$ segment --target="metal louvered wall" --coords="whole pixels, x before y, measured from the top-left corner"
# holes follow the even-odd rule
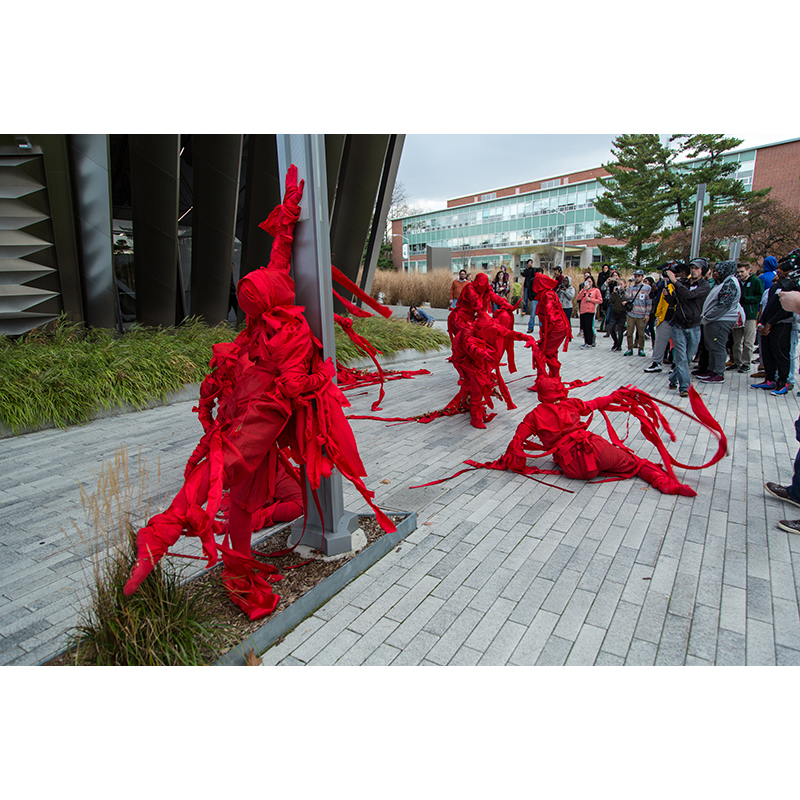
[[[64,312],[70,320],[98,327],[121,329],[135,318],[138,323],[168,327],[193,314],[213,325],[227,318],[234,242],[242,241],[239,276],[268,263],[272,238],[258,226],[282,198],[284,177],[279,175],[275,135],[69,134],[0,135],[0,334],[19,335],[48,323]],[[333,264],[368,291],[371,284],[403,142],[403,135],[327,134],[324,141]],[[121,226],[133,238],[133,252],[115,256],[114,239]],[[179,235],[193,241],[191,264],[181,263]]]
[[[53,308],[52,298],[58,298],[58,292],[36,285],[39,279],[56,273],[52,229],[44,180],[43,155],[38,148],[30,148],[35,151],[27,154],[0,154],[0,334],[15,335],[28,331],[57,317],[58,311]],[[48,301],[49,308],[41,308]]]

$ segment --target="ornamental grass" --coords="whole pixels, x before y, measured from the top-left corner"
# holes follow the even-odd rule
[[[201,381],[207,372],[213,343],[234,340],[237,332],[225,323],[211,328],[194,318],[175,328],[135,327],[123,335],[107,329],[89,329],[62,316],[55,324],[15,339],[0,335],[0,423],[14,433],[48,424],[62,427],[87,421],[99,411],[128,406],[141,409],[154,400],[166,401],[167,395],[189,384]]]
[[[202,381],[208,372],[213,343],[233,341],[238,332],[224,322],[211,328],[197,319],[189,319],[175,328],[152,328],[136,326],[123,335],[107,329],[90,329],[62,317],[52,325],[15,339],[0,335],[0,424],[15,434],[48,425],[63,427],[86,422],[102,411],[128,407],[140,409],[158,401],[165,402],[169,394]],[[387,357],[403,349],[432,350],[449,345],[449,338],[442,332],[407,323],[403,320],[377,318],[354,319],[354,329],[365,336]],[[337,357],[345,366],[349,360],[364,357],[335,325]]]
[[[68,656],[64,663],[77,665],[118,666],[139,666],[204,665],[213,659],[216,652],[230,648],[238,640],[232,627],[216,617],[212,597],[207,590],[192,591],[173,567],[161,561],[131,597],[125,597],[123,589],[136,558],[135,531],[148,512],[138,516],[146,507],[147,469],[140,457],[137,482],[131,479],[125,448],[119,448],[112,463],[104,462],[98,477],[96,491],[90,494],[81,487],[82,500],[87,516],[87,532],[78,531],[92,546],[91,603],[80,613],[80,622],[68,633]]]

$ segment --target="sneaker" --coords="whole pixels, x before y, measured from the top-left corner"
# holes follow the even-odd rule
[[[726,371],[731,371],[740,369],[740,367],[734,363],[732,364],[727,364],[725,368]]]
[[[580,344],[580,349],[586,349],[590,347],[591,345],[585,343],[581,345]]]
[[[691,371],[691,375],[701,378],[710,374],[707,370],[702,370],[698,368]]]
[[[792,533],[800,533],[800,520],[796,520],[792,521],[788,520],[780,520],[777,524],[779,528],[785,531]]]
[[[669,382],[668,386],[670,390],[674,390],[678,389],[677,384]]]
[[[661,372],[662,370],[661,365],[656,362],[652,362],[651,365],[643,370],[644,372],[649,373]]]
[[[642,357],[646,357],[646,352],[643,350],[639,350],[638,352],[638,356]]]
[[[772,391],[771,394],[775,396],[782,396],[788,394],[790,390],[788,386],[784,385],[782,388]]]
[[[689,394],[687,390],[681,390],[680,393],[680,397],[689,397]]]
[[[628,350],[622,355],[625,356],[633,356],[633,350]]]
[[[712,373],[705,377],[701,377],[700,380],[705,383],[720,383],[724,382],[724,376],[715,374]]]
[[[776,384],[773,382],[765,382],[758,384],[751,384],[751,388],[761,389],[768,390],[773,390],[776,388]]]
[[[771,482],[766,482],[764,486],[768,493],[779,499],[794,505],[800,507],[800,503],[792,499],[789,494],[787,487]]]
[[[713,373],[708,372],[696,371],[692,371],[692,376],[701,381],[705,379],[713,376]]]
[[[747,366],[742,366],[737,369],[738,374],[739,373],[744,374],[749,374],[750,370],[751,369]]]

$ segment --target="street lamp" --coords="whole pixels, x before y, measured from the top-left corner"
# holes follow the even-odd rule
[[[564,215],[564,224],[562,234],[562,251],[561,266],[562,270],[566,270],[565,261],[565,253],[566,231],[566,212],[561,211],[556,209],[555,213]]]

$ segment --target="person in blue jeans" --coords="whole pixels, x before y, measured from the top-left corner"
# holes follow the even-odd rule
[[[669,378],[669,385],[671,389],[679,388],[681,397],[688,397],[688,390],[691,379],[689,367],[697,351],[701,335],[701,320],[703,304],[710,291],[710,287],[705,277],[709,271],[708,261],[703,258],[695,258],[689,264],[689,278],[678,278],[672,270],[665,270],[665,276],[672,285],[676,300],[676,305],[672,323],[673,359],[674,369]]]
[[[773,482],[768,482],[764,484],[766,490],[769,494],[794,505],[800,507],[800,448],[794,462],[792,483],[787,487]],[[786,312],[800,313],[800,292],[794,291],[787,291],[780,294],[780,304]],[[800,533],[800,520],[779,520],[778,527],[790,533]],[[800,443],[800,416],[794,423],[796,440]]]

